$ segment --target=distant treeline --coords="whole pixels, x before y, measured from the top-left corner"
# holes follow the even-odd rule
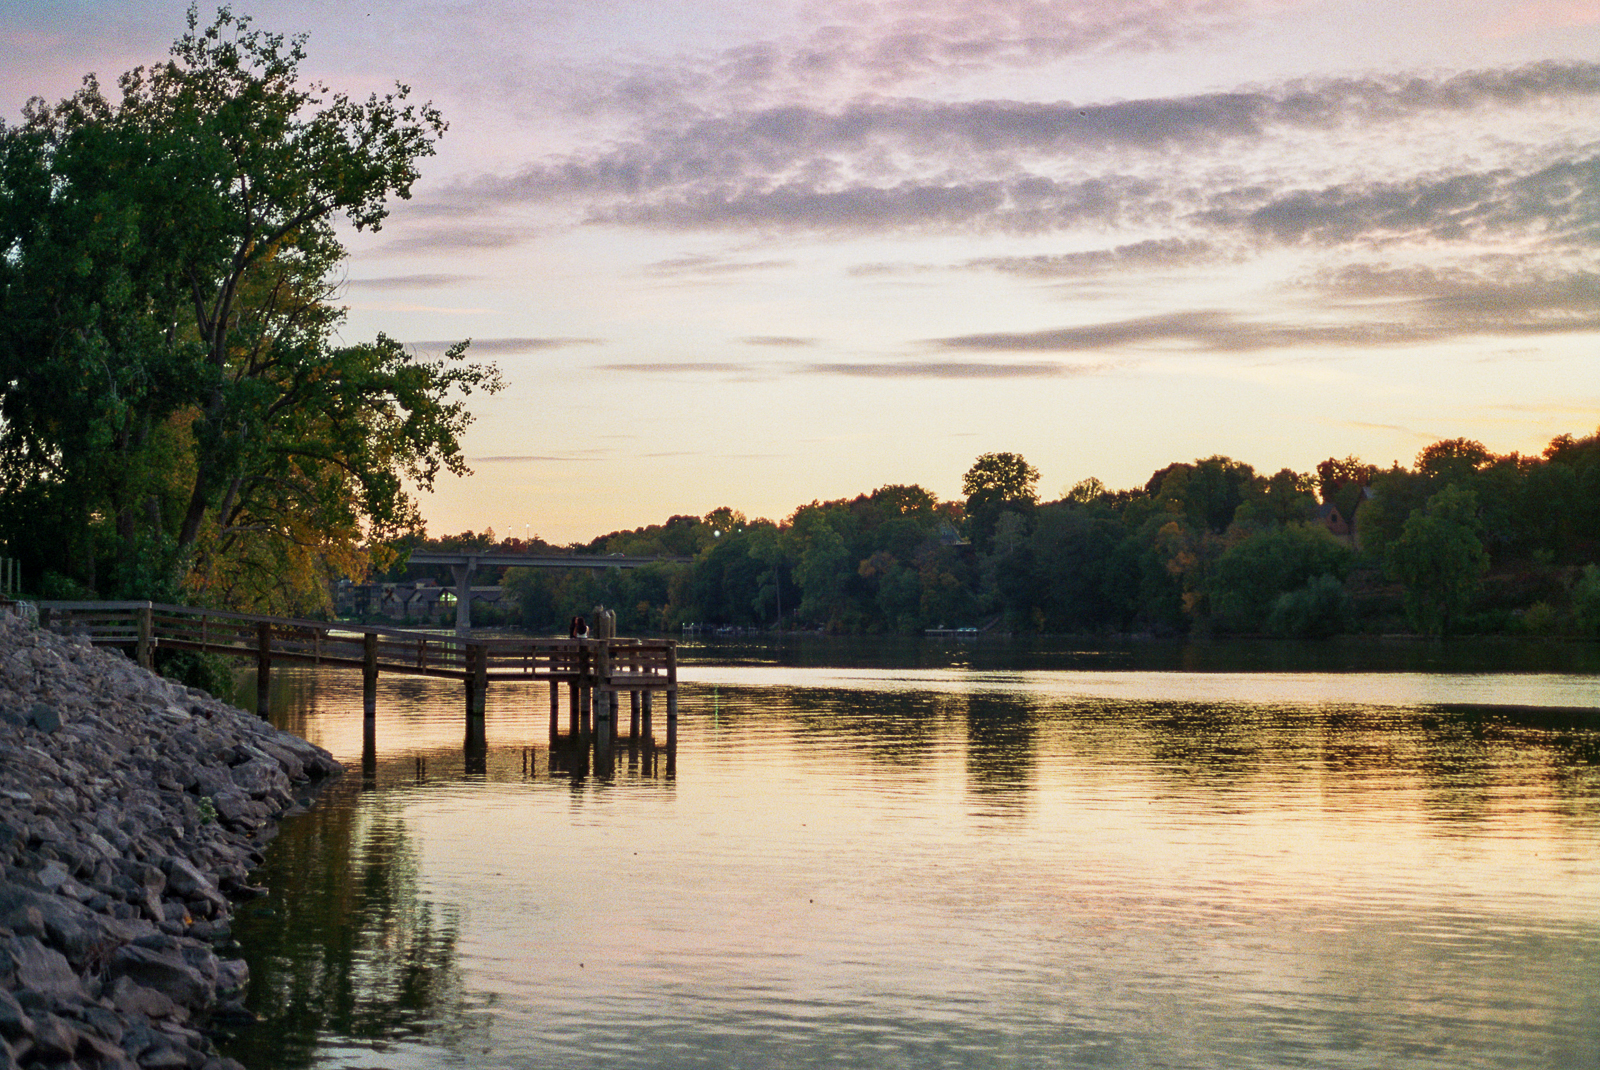
[[[1250,465],[1219,456],[1167,465],[1135,489],[1112,490],[1089,478],[1055,501],[1039,502],[1036,470],[1015,453],[984,454],[963,477],[964,501],[942,502],[921,486],[890,485],[857,497],[803,505],[784,521],[752,520],[729,508],[608,535],[569,548],[473,533],[410,545],[558,553],[685,556],[694,562],[624,571],[508,570],[503,583],[515,596],[516,624],[547,631],[601,603],[615,610],[623,629],[673,631],[684,625],[849,632],[914,632],[933,627],[985,627],[1056,633],[1227,633],[1312,638],[1350,632],[1597,634],[1600,626],[1600,438],[1562,435],[1538,456],[1496,455],[1474,440],[1443,440],[1420,452],[1413,467],[1378,468],[1353,457],[1327,459],[1312,472],[1257,473]]]

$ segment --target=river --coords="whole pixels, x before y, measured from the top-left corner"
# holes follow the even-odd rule
[[[1600,650],[1591,644],[1074,645],[818,640],[684,645],[681,738],[674,769],[621,748],[612,775],[572,774],[549,751],[547,693],[527,686],[491,686],[482,763],[464,756],[461,684],[420,678],[381,679],[375,756],[363,772],[360,673],[320,670],[275,672],[274,721],[330,749],[352,769],[309,813],[286,821],[257,877],[271,893],[240,908],[234,931],[252,968],[251,1005],[263,1019],[224,1047],[251,1068],[1046,1067],[1593,1068],[1600,1059]]]

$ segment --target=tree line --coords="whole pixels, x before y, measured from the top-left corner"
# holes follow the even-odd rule
[[[1379,468],[1352,457],[1326,459],[1311,472],[1258,473],[1249,465],[1220,455],[1166,465],[1138,487],[1114,491],[1091,477],[1053,501],[1039,500],[1036,469],[1017,454],[993,453],[980,456],[963,478],[964,499],[944,502],[919,485],[889,485],[853,498],[802,505],[784,520],[751,519],[727,507],[561,547],[506,539],[502,549],[554,553],[685,556],[693,563],[604,572],[510,569],[503,582],[515,598],[514,623],[546,631],[600,603],[614,609],[626,629],[672,631],[686,624],[732,628],[821,630],[844,633],[911,633],[938,627],[998,627],[1009,631],[1106,634],[1226,634],[1316,638],[1351,632],[1596,634],[1600,624],[1600,438],[1562,435],[1537,456],[1496,455],[1474,440],[1454,439],[1427,446],[1410,467]],[[440,549],[491,548],[494,536],[468,534],[428,543]]]

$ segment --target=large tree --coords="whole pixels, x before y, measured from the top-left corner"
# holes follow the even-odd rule
[[[445,124],[433,106],[406,104],[407,88],[359,101],[301,79],[304,40],[264,32],[225,8],[203,29],[194,10],[167,63],[123,74],[113,101],[91,76],[78,93],[54,106],[31,100],[19,127],[0,127],[0,488],[13,518],[60,529],[57,544],[36,547],[39,563],[107,593],[167,594],[183,583],[235,604],[281,599],[282,580],[330,559],[353,566],[355,545],[416,523],[405,483],[427,488],[440,470],[465,472],[458,441],[469,420],[463,396],[500,386],[495,368],[465,363],[461,346],[435,361],[419,360],[389,338],[354,347],[336,344],[335,274],[346,254],[335,227],[378,230],[394,197],[406,198]],[[299,593],[316,602],[316,582]]]
[[[963,477],[962,492],[966,498],[965,515],[969,538],[973,545],[984,551],[990,549],[1001,516],[1007,512],[1029,517],[1038,500],[1037,487],[1040,472],[1019,454],[1000,452],[980,455]]]
[[[1424,508],[1412,511],[1399,536],[1387,549],[1386,565],[1390,576],[1404,584],[1407,613],[1416,629],[1428,635],[1446,635],[1466,608],[1488,569],[1489,559],[1479,537],[1478,503],[1475,493],[1452,485],[1429,498]]]

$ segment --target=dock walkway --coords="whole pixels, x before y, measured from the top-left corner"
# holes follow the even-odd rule
[[[566,684],[572,737],[591,739],[601,748],[617,742],[620,698],[628,694],[632,714],[630,739],[652,739],[652,699],[662,693],[667,702],[667,748],[670,760],[677,746],[677,645],[671,640],[531,638],[472,638],[387,627],[292,619],[138,601],[113,602],[45,601],[36,603],[42,628],[87,636],[93,644],[125,648],[143,667],[151,668],[157,648],[197,651],[254,660],[257,672],[257,713],[267,716],[271,666],[276,662],[358,667],[363,670],[365,716],[370,727],[376,713],[376,683],[382,672],[461,679],[465,685],[468,738],[482,734],[488,685],[495,681],[545,681],[550,685],[550,741],[558,739],[562,686]]]

